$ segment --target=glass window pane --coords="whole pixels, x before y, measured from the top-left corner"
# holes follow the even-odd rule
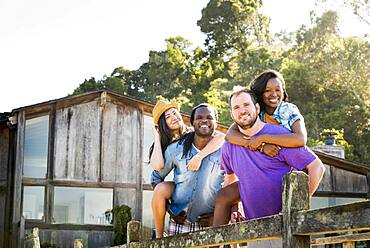
[[[366,199],[358,198],[352,198],[334,197],[312,197],[311,200],[311,209],[314,209],[328,207],[333,206],[346,204],[356,202],[365,200]]]
[[[113,203],[113,189],[84,188],[70,187],[54,187],[54,197],[53,220],[54,223],[90,224],[102,224],[106,225],[110,224],[110,219],[105,216],[112,209]]]
[[[49,120],[49,116],[43,116],[36,118],[26,120],[25,133],[24,156],[24,163],[23,174],[25,177],[40,178],[46,178],[47,170],[48,141]]]
[[[23,197],[23,215],[25,219],[33,219],[42,220],[44,215],[44,193],[45,191],[43,186],[24,186]]]

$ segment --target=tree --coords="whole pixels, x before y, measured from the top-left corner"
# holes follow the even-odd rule
[[[104,88],[103,84],[100,82],[99,81],[97,82],[94,77],[92,77],[88,80],[85,79],[83,83],[82,83],[73,91],[72,95],[76,95],[81,94],[86,92],[100,90]]]
[[[345,0],[337,1],[337,0],[333,3],[340,5],[344,5],[347,8],[351,10],[354,15],[358,17],[360,21],[366,24],[370,27],[370,1],[368,0]],[[332,2],[331,1],[327,0],[317,0],[318,3]]]
[[[210,0],[206,7],[202,11],[202,18],[197,23],[203,33],[207,35],[205,45],[211,55],[220,57],[232,55],[235,50],[239,51],[243,49],[251,43],[255,41],[261,44],[265,43],[269,41],[269,19],[256,11],[261,6],[262,2],[261,0]]]
[[[305,118],[309,136],[314,139],[319,139],[322,131],[327,128],[344,129],[344,137],[353,147],[353,154],[347,154],[353,159],[366,162],[370,161],[369,146],[368,142],[370,127],[368,121],[370,117],[369,104],[370,84],[369,80],[370,74],[370,69],[368,61],[370,61],[370,44],[364,40],[352,38],[341,38],[337,33],[337,14],[333,12],[326,12],[321,17],[316,19],[311,29],[301,28],[297,33],[297,45],[287,53],[282,65],[282,71],[285,76],[289,96],[299,107]]]

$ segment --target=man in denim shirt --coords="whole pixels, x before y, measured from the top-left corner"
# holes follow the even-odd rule
[[[171,235],[198,230],[203,226],[208,226],[202,217],[206,215],[212,217],[217,193],[221,189],[224,178],[224,173],[220,168],[219,157],[220,159],[220,149],[213,153],[202,159],[201,167],[196,171],[192,171],[188,170],[187,165],[193,156],[197,156],[198,152],[206,146],[209,141],[213,138],[217,124],[217,113],[215,109],[207,104],[200,104],[192,110],[190,121],[194,128],[194,132],[188,133],[185,137],[169,146],[165,152],[165,164],[164,169],[159,172],[154,170],[151,176],[151,181],[153,185],[163,182],[166,176],[174,169],[174,177],[175,189],[172,195],[169,211],[171,216],[168,234]]]

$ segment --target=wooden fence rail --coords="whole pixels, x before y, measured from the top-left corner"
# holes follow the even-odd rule
[[[145,248],[166,247],[202,247],[238,243],[244,243],[249,241],[264,240],[276,238],[283,238],[283,248],[308,248],[312,245],[319,245],[329,242],[343,243],[345,247],[353,247],[354,241],[361,240],[368,240],[370,236],[353,236],[342,239],[333,237],[326,240],[322,239],[310,240],[311,235],[325,234],[351,231],[370,230],[370,201],[365,201],[349,204],[313,210],[309,210],[308,181],[308,176],[302,172],[292,172],[284,177],[283,182],[283,209],[281,214],[267,217],[214,228],[208,228],[200,231],[172,236],[154,240],[140,240],[141,228],[141,223],[137,221],[131,221],[128,225],[128,245],[116,246],[121,248],[126,247],[132,248],[139,247]]]
[[[26,236],[25,236],[24,240],[27,241],[32,241],[32,248],[41,248],[39,234],[39,228],[35,227],[33,227],[31,233]],[[76,239],[75,241],[74,239],[74,244],[73,248],[83,248],[83,240],[81,239]]]

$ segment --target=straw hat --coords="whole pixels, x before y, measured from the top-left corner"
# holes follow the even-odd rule
[[[159,100],[154,107],[152,112],[155,124],[158,124],[159,119],[162,114],[166,111],[171,108],[175,108],[178,110],[180,109],[178,103],[173,103],[162,100]]]

